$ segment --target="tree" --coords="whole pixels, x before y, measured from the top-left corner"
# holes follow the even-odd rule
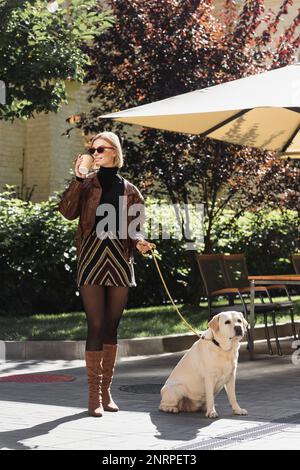
[[[300,13],[277,40],[273,40],[279,23],[293,1],[285,0],[276,14],[265,14],[263,0],[246,0],[241,8],[233,1],[226,1],[220,19],[213,15],[212,0],[169,0],[144,2],[140,0],[111,0],[110,4],[117,21],[116,26],[96,39],[92,46],[84,48],[91,58],[87,79],[94,85],[90,95],[90,101],[96,104],[89,115],[82,115],[78,126],[89,132],[114,129],[125,139],[128,134],[126,125],[98,119],[99,115],[159,100],[164,98],[247,76],[262,71],[292,63],[300,44],[297,28],[300,22]],[[267,189],[276,190],[276,181],[284,175],[286,188],[294,184],[294,176],[289,177],[286,168],[293,168],[291,163],[279,161],[272,153],[219,142],[193,135],[174,133],[147,128],[139,129],[135,140],[128,137],[125,143],[128,169],[144,190],[150,192],[154,184],[159,182],[163,192],[174,203],[203,202],[205,206],[206,225],[205,252],[214,251],[212,228],[217,224],[224,209],[229,206],[235,209],[236,217],[247,209],[257,209],[271,199]],[[198,269],[192,253],[191,260],[195,275]]]
[[[63,102],[67,101],[65,90],[65,80],[75,80],[83,83],[86,68],[89,63],[89,56],[83,53],[82,48],[84,44],[103,32],[113,24],[113,19],[109,10],[99,11],[99,6],[97,0],[69,0],[69,8],[63,7],[63,0],[58,0],[60,7],[54,14],[50,13],[46,7],[46,1],[40,0],[0,0],[0,15],[1,19],[0,28],[0,78],[5,83],[6,93],[6,104],[0,107],[0,119],[11,120],[32,117],[34,113],[57,111]]]

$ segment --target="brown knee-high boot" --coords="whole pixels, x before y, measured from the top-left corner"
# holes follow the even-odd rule
[[[117,352],[117,344],[103,344],[103,368],[102,391],[102,399],[103,407],[105,411],[110,411],[115,412],[119,410],[118,406],[116,405],[111,396],[110,387],[112,382]]]
[[[103,410],[101,393],[102,373],[102,367],[103,351],[85,351],[86,369],[87,373],[89,397],[88,412],[89,416],[100,417],[103,415]]]

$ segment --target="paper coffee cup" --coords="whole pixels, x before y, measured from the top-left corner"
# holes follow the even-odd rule
[[[93,164],[94,160],[92,156],[84,153],[82,161],[79,167],[79,172],[82,174],[86,175],[90,170]]]

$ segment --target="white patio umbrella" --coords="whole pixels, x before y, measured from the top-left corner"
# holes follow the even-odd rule
[[[174,96],[163,100],[117,112],[99,116],[101,118],[111,118],[117,121],[170,131],[200,135],[227,142],[233,143],[275,151],[291,158],[300,158],[300,62],[291,65],[195,91]]]

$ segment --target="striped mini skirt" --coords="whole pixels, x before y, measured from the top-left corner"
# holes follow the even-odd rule
[[[133,263],[126,260],[124,253],[124,248],[117,232],[117,237],[110,232],[105,232],[105,236],[99,237],[94,229],[86,238],[83,242],[80,251],[77,261],[77,287],[79,290],[80,286],[90,284],[108,286],[127,286],[132,287],[136,286]]]

